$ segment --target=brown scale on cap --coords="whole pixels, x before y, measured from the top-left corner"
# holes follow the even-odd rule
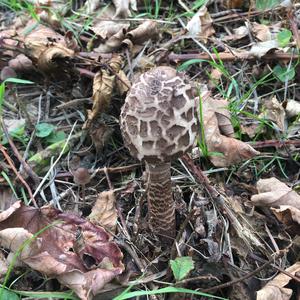
[[[171,237],[175,237],[175,207],[171,191],[170,168],[170,161],[181,156],[186,152],[191,149],[197,134],[197,128],[196,101],[193,95],[192,88],[188,81],[182,74],[178,74],[176,70],[170,67],[162,66],[153,69],[141,75],[133,85],[126,98],[124,106],[122,108],[120,122],[125,144],[133,156],[140,160],[146,161],[148,176],[148,205],[150,220],[150,224],[155,233],[162,235]]]

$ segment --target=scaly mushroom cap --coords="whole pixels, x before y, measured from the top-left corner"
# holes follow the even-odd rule
[[[133,156],[140,160],[145,160],[150,163],[154,163],[158,161],[167,162],[180,156],[192,147],[197,133],[197,125],[196,102],[191,86],[182,74],[178,74],[176,70],[170,67],[162,66],[153,69],[141,75],[131,88],[126,98],[120,117],[121,129],[125,144]]]

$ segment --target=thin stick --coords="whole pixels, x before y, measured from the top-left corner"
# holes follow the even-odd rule
[[[19,174],[12,161],[8,154],[6,152],[5,148],[0,143],[0,149],[4,156],[7,161],[11,167],[13,171],[17,177],[26,188],[31,199],[33,203],[36,208],[39,208],[35,200],[32,192],[29,186],[20,174]]]
[[[19,161],[22,165],[27,174],[33,179],[35,185],[38,185],[40,181],[39,177],[25,161],[22,157],[9,135],[7,128],[4,123],[2,119],[3,118],[0,118],[0,122],[3,129],[5,135],[9,143],[12,150]]]

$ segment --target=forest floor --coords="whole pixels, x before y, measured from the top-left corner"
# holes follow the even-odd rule
[[[299,52],[300,44],[300,5],[299,1],[261,0],[246,1],[230,0],[165,1],[161,0],[69,1],[38,1],[0,0],[0,140],[0,299],[240,299],[300,299],[300,197],[297,192],[300,186],[300,84]],[[168,243],[154,232],[149,223],[145,164],[134,158],[124,144],[120,128],[120,113],[127,94],[140,75],[158,66],[170,66],[187,79],[187,83],[194,87],[198,109],[198,136],[190,151],[172,162],[171,172],[172,190],[176,208],[176,236]]]

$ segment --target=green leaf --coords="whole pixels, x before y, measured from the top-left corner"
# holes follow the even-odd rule
[[[256,7],[258,10],[262,10],[271,9],[278,5],[278,4],[282,2],[281,0],[256,0]]]
[[[16,294],[13,292],[3,288],[2,286],[3,290],[1,298],[1,300],[20,300],[20,297]]]
[[[34,82],[26,80],[15,78],[8,78],[3,82],[7,83],[6,82],[12,83],[25,84],[34,84]]]
[[[112,299],[114,300],[118,300],[131,299],[135,297],[140,296],[147,295],[147,296],[151,295],[155,295],[171,293],[184,293],[189,294],[202,296],[207,298],[208,299],[212,298],[213,299],[228,300],[228,299],[209,294],[203,292],[195,291],[189,289],[183,288],[174,287],[170,286],[171,287],[167,287],[155,290],[148,291],[136,291],[123,293]]]
[[[44,138],[48,136],[54,131],[55,127],[54,125],[47,123],[40,123],[36,125],[36,133],[35,133],[37,137]]]
[[[285,79],[290,80],[294,79],[295,75],[295,70],[293,66],[290,67],[290,68],[279,66],[281,65],[276,65],[273,70],[274,75],[282,82],[284,82],[287,80]]]
[[[185,257],[178,257],[174,260],[170,260],[170,265],[173,272],[174,278],[175,276],[176,281],[179,281],[185,278],[188,274],[194,267],[194,263],[191,257],[187,256]]]
[[[57,132],[52,132],[46,139],[47,143],[52,144],[62,141],[66,139],[66,135],[65,132],[61,131],[55,131]]]
[[[278,33],[277,35],[277,39],[280,46],[281,47],[286,47],[289,43],[291,39],[292,35],[292,32],[290,30],[286,29],[284,29],[284,30]]]

